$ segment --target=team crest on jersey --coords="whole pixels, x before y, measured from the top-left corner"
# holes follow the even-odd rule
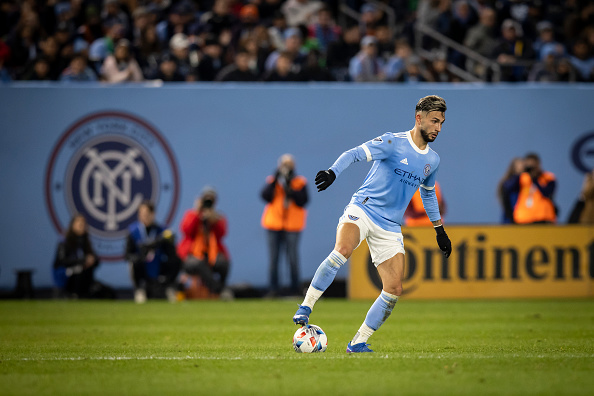
[[[383,140],[381,137],[377,137],[372,140],[373,145],[374,144],[380,144],[384,141]]]
[[[171,149],[157,130],[142,119],[126,113],[116,112],[103,112],[90,115],[76,122],[67,129],[56,144],[46,169],[45,194],[50,217],[57,231],[63,235],[72,216],[77,213],[83,214],[87,220],[88,228],[94,247],[101,258],[108,260],[122,259],[125,248],[125,239],[129,225],[135,221],[140,203],[145,200],[155,203],[158,223],[169,224],[174,217],[179,195],[179,177],[177,165]]]
[[[424,167],[424,175],[427,176],[428,176],[431,170],[431,166],[430,164],[426,164]]]
[[[360,218],[352,215],[348,215],[349,219],[353,221],[356,221]]]

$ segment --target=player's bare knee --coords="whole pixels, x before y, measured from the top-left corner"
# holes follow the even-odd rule
[[[338,252],[347,259],[351,256],[354,250],[354,248],[348,245],[344,244],[337,243],[334,248],[334,250]]]
[[[403,288],[401,283],[395,283],[393,284],[386,284],[383,286],[383,290],[388,293],[393,294],[391,295],[401,296],[403,292]]]

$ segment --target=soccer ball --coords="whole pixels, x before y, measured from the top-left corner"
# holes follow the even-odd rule
[[[293,347],[297,353],[311,353],[324,352],[327,347],[328,341],[326,333],[318,326],[310,324],[297,329],[293,337]]]

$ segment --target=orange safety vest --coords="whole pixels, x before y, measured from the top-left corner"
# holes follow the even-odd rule
[[[217,240],[215,234],[211,231],[206,237],[203,232],[198,232],[194,240],[194,244],[192,252],[193,255],[200,260],[204,260],[206,255],[210,266],[214,266],[218,255],[218,249]]]
[[[432,224],[427,215],[424,209],[421,196],[418,189],[413,196],[406,211],[405,210],[404,221],[406,226],[431,226]],[[435,189],[436,195],[439,206],[442,206],[442,200],[441,191],[438,183],[435,183]]]
[[[535,186],[529,173],[525,172],[520,175],[519,184],[520,185],[518,199],[514,211],[514,221],[519,224],[528,224],[538,222],[556,222],[556,217],[554,205],[551,199],[544,197],[536,185]],[[541,186],[549,183],[555,180],[554,174],[549,172],[544,172],[538,177],[537,181]]]
[[[288,200],[288,204],[285,208],[285,191],[279,182],[275,186],[274,195],[272,201],[265,206],[261,221],[262,227],[269,230],[279,231],[281,230],[293,232],[297,232],[301,231],[305,228],[307,211],[306,209],[295,204],[292,200]],[[291,181],[291,189],[297,191],[305,188],[307,181],[303,176],[296,176]],[[269,176],[266,181],[271,184],[273,177]]]

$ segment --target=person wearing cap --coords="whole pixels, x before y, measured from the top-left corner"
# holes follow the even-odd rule
[[[377,45],[377,39],[373,36],[364,36],[361,41],[361,48],[358,54],[352,58],[349,64],[349,75],[352,80],[358,82],[375,82],[385,80],[384,65],[384,61],[378,56]]]
[[[184,80],[193,72],[192,64],[190,58],[190,41],[188,37],[183,33],[177,33],[169,40],[169,47],[170,51],[171,59],[175,61],[177,65],[177,69],[179,73],[183,76]]]
[[[183,271],[189,275],[199,276],[202,282],[212,294],[220,295],[225,287],[230,264],[230,256],[223,240],[227,233],[227,221],[224,215],[216,210],[218,196],[214,187],[206,186],[196,200],[194,208],[189,210],[184,215],[180,227],[183,236],[177,248],[177,252],[183,263]]]
[[[109,55],[105,60],[101,69],[101,76],[105,81],[110,83],[131,82],[139,82],[144,80],[143,74],[137,61],[130,53],[130,42],[126,39],[120,39],[116,45],[113,55]]]
[[[540,61],[544,61],[547,56],[552,52],[554,52],[556,56],[565,56],[565,47],[557,41],[555,39],[555,35],[552,22],[546,21],[541,21],[536,26],[538,33],[538,37],[534,43],[533,47]]]
[[[512,19],[507,19],[502,23],[501,30],[502,36],[493,53],[493,57],[501,66],[501,79],[504,81],[526,81],[528,68],[524,66],[513,65],[518,61],[534,60],[534,52],[532,44],[529,39],[523,37],[523,31],[521,25],[516,21]]]
[[[261,220],[261,225],[267,232],[270,262],[269,266],[270,286],[270,296],[275,297],[279,291],[279,278],[278,273],[281,248],[285,247],[290,271],[291,282],[290,286],[292,294],[299,294],[299,264],[298,245],[300,236],[306,225],[307,212],[305,207],[308,202],[307,181],[305,177],[296,174],[294,157],[290,154],[284,154],[278,160],[278,165],[273,175],[268,176],[261,192],[261,197],[266,203]]]
[[[302,36],[301,31],[297,28],[288,28],[283,32],[284,40],[284,49],[278,49],[270,54],[266,60],[265,67],[266,72],[270,72],[276,68],[277,60],[281,53],[284,52],[288,54],[292,57],[292,61],[294,65],[294,72],[297,73],[301,67],[306,61],[306,54],[302,47]]]

